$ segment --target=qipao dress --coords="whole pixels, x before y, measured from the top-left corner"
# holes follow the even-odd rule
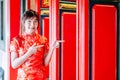
[[[46,79],[48,76],[46,72],[47,72],[46,70],[46,66],[44,64],[44,57],[45,53],[47,53],[49,49],[48,41],[46,37],[40,35],[35,33],[35,34],[31,36],[32,35],[27,35],[25,34],[20,36],[20,35],[14,38],[13,39],[10,44],[10,52],[14,51],[15,53],[16,51],[17,57],[19,57],[23,56],[34,43],[37,45],[35,46],[40,45],[44,45],[44,46],[38,49],[37,52],[31,55],[18,69],[17,80],[46,80]]]

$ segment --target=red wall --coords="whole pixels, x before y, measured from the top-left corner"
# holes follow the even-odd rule
[[[19,34],[20,20],[20,0],[10,0],[10,39],[11,39]],[[10,80],[16,80],[17,72],[16,70],[11,68],[11,65],[10,68]]]

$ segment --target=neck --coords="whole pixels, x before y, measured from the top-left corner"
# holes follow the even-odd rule
[[[33,33],[29,34],[25,32],[22,34],[25,35],[33,36],[37,33]]]

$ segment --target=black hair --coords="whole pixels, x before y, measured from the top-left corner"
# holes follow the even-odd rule
[[[25,18],[25,20],[32,17],[36,17],[39,21],[39,17],[37,12],[31,9],[30,9],[26,11],[25,11],[23,16],[22,18],[23,22]]]
[[[22,18],[21,23],[20,32],[20,36],[24,31],[24,26],[25,20],[33,17],[36,17],[39,23],[39,16],[37,12],[31,9],[30,9],[26,11],[25,11]]]

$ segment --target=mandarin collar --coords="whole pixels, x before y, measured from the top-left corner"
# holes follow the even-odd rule
[[[35,37],[36,35],[36,33],[32,34],[32,35],[25,33],[23,33],[23,36],[26,37]]]

